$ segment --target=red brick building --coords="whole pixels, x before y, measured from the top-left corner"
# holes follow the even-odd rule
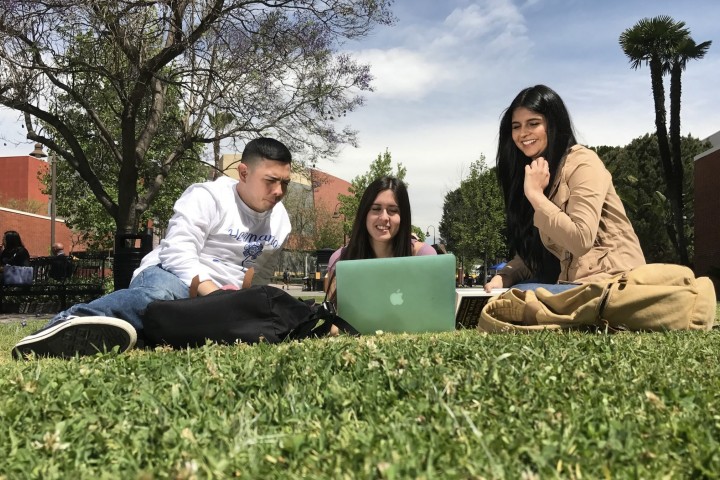
[[[27,155],[29,156],[16,156],[0,157],[0,172],[4,172],[0,177],[0,204],[4,205],[14,199],[23,202],[37,203],[45,207],[47,214],[48,197],[41,192],[44,187],[39,178],[47,172],[49,166],[46,161]]]
[[[720,131],[708,139],[713,143],[713,148],[695,157],[694,170],[694,209],[695,249],[694,262],[696,275],[704,276],[714,272],[713,280],[717,292],[720,286],[720,281],[718,277],[720,270],[720,193],[720,141]]]
[[[337,212],[338,204],[338,194],[348,195],[349,191],[350,183],[321,170],[311,168],[309,169],[311,181],[313,188],[313,198],[315,207],[333,213]]]
[[[40,179],[49,168],[47,161],[28,155],[0,157],[0,189],[0,234],[11,229],[17,231],[31,256],[45,256],[50,254],[51,234],[48,196],[42,193],[44,186]],[[66,253],[85,250],[85,246],[77,242],[77,237],[67,228],[63,219],[55,218],[55,241],[64,244]]]

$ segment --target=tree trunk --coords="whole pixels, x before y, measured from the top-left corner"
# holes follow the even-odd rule
[[[136,233],[138,227],[137,222],[138,214],[137,210],[138,196],[137,190],[138,172],[136,160],[137,150],[136,152],[135,129],[135,119],[133,115],[129,115],[122,119],[122,128],[121,132],[122,140],[122,158],[118,178],[118,209],[116,219],[116,233]]]
[[[210,180],[214,180],[218,178],[221,174],[220,173],[223,169],[220,150],[220,140],[216,140],[212,142],[213,148],[213,154],[215,169],[211,171],[211,176]]]
[[[666,121],[665,96],[662,75],[662,67],[660,59],[654,58],[650,62],[650,67],[653,97],[655,109],[655,120],[659,151],[662,165],[665,182],[667,189],[667,197],[670,203],[675,229],[674,235],[671,239],[671,243],[676,246],[676,252],[682,263],[683,256],[680,239],[683,235],[682,230],[678,231],[678,225],[682,226],[682,198],[678,196],[675,186],[675,177],[668,137]],[[684,256],[687,259],[687,250]],[[680,216],[678,220],[678,211]]]
[[[677,238],[677,250],[680,261],[683,265],[690,266],[687,241],[685,228],[683,188],[684,182],[684,171],[681,150],[680,119],[681,93],[681,65],[677,62],[672,66],[670,82],[670,142],[672,157],[672,183],[667,186],[673,191],[672,195],[676,200],[673,211],[673,216]]]

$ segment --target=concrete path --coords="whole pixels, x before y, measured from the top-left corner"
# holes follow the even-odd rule
[[[320,291],[306,291],[302,290],[302,285],[295,285],[291,284],[287,289],[288,293],[296,297],[319,296],[324,295],[324,292]],[[280,289],[284,289],[282,284],[269,284],[272,286]]]
[[[28,320],[48,320],[52,318],[53,314],[36,314],[32,313],[24,314],[15,313],[11,314],[0,314],[0,324],[17,323],[27,323]]]

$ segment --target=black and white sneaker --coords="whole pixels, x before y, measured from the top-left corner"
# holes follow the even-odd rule
[[[22,359],[33,353],[39,357],[50,357],[71,358],[75,356],[86,356],[109,351],[118,346],[118,351],[123,352],[133,347],[137,340],[137,332],[129,322],[117,318],[98,316],[77,317],[73,316],[26,336],[13,347],[12,354],[15,359]]]

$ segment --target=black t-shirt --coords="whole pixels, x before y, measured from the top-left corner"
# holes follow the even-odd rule
[[[0,265],[26,266],[30,266],[30,256],[28,251],[23,247],[18,247],[12,250],[4,250],[0,255]]]
[[[50,270],[49,271],[49,276],[54,279],[60,281],[70,277],[73,271],[73,263],[71,258],[63,254],[57,255],[51,258]]]

